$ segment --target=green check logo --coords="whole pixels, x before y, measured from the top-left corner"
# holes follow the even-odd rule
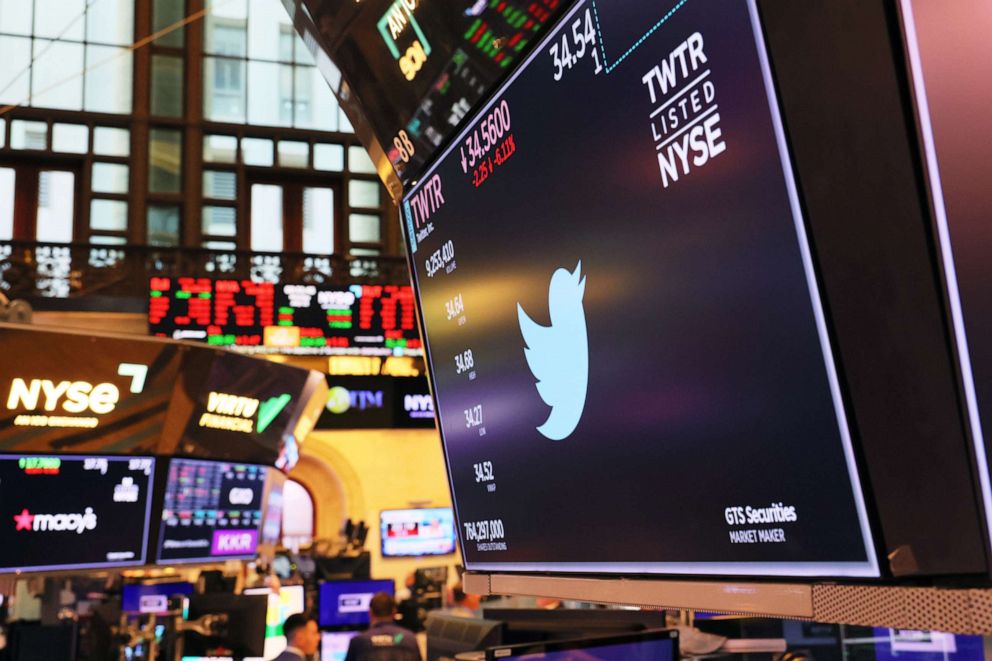
[[[291,400],[291,394],[284,393],[276,397],[272,397],[260,404],[258,419],[256,427],[257,433],[262,433],[288,404]]]

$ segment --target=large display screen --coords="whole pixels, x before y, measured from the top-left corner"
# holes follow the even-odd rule
[[[150,280],[149,331],[156,336],[198,341],[247,353],[314,355],[420,355],[420,341],[415,322],[412,289],[406,285],[362,285],[342,286],[272,283],[187,277],[155,277]]]
[[[92,568],[143,564],[145,559],[155,459],[146,457],[0,455],[0,571]]]
[[[817,576],[877,576],[878,567],[803,220],[792,176],[755,4],[736,0],[603,3],[578,1],[403,200],[405,223],[438,414],[467,567],[475,570]]]
[[[308,385],[311,373],[306,370],[217,350],[212,360],[190,365],[184,371],[168,413],[162,437],[162,449],[169,453],[256,462],[271,462],[288,469],[298,457],[298,441],[294,435],[295,425],[311,394]]]
[[[929,0],[902,0],[901,8],[929,184],[959,356],[986,513],[989,520],[988,530],[992,533],[992,487],[989,472],[991,446],[985,439],[992,426],[992,287],[988,257],[992,244],[992,229],[988,221],[992,195],[986,170],[975,165],[992,161],[992,133],[986,116],[992,100],[992,45],[987,38],[992,26],[992,11],[984,0],[962,0],[952,3]]]
[[[383,511],[380,516],[380,528],[382,551],[383,557],[442,555],[454,553],[456,545],[455,524],[452,508],[431,508],[429,509],[408,509]]]
[[[426,379],[419,377],[339,376],[329,376],[327,382],[330,389],[324,408],[316,425],[316,429],[403,428],[435,428],[433,402]]]
[[[263,501],[267,472],[273,469],[262,466],[226,462],[172,459],[168,468],[159,541],[158,558],[159,562],[199,562],[253,557],[258,547],[263,511]]]
[[[366,580],[364,581],[336,581],[321,583],[319,590],[319,626],[324,627],[352,627],[369,625],[369,609],[372,598],[376,593],[383,592],[395,595],[395,583],[391,580]]]
[[[562,0],[512,0],[464,2],[423,2],[412,0],[367,0],[344,3],[331,0],[301,0],[295,13],[296,25],[306,43],[319,49],[315,54],[318,68],[327,80],[365,145],[375,144],[374,152],[382,151],[404,182],[415,179],[442,145],[484,97],[486,91],[517,64],[567,3]],[[388,164],[376,162],[380,175]]]
[[[4,371],[0,380],[0,450],[8,452],[48,453],[100,453],[106,446],[121,454],[156,454],[160,433],[183,357],[183,347],[177,344],[152,341],[146,338],[96,337],[90,334],[52,331],[32,326],[0,327],[0,354]]]

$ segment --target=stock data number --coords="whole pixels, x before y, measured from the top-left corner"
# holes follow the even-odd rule
[[[462,294],[459,293],[444,303],[447,320],[449,321],[463,314],[465,309],[464,306]]]
[[[454,356],[456,367],[456,373],[461,374],[473,370],[475,366],[473,353],[471,349],[468,349]]]
[[[484,160],[490,152],[510,129],[511,124],[510,111],[507,101],[504,99],[496,106],[478,123],[476,127],[467,137],[465,142],[460,148],[460,161],[464,174]]]
[[[482,461],[473,465],[476,483],[490,482],[495,479],[493,465],[491,461]]]
[[[465,531],[465,539],[468,541],[483,541],[500,540],[505,538],[505,531],[503,523],[501,519],[495,519],[470,522],[463,522],[463,526]]]
[[[574,20],[571,26],[571,33],[563,31],[560,39],[553,43],[549,51],[554,67],[554,81],[560,81],[563,77],[565,69],[571,70],[588,52],[593,57],[595,68],[594,73],[599,74],[602,70],[599,52],[596,47],[596,33],[590,9],[586,9],[585,13]]]
[[[472,428],[479,427],[483,424],[482,405],[480,404],[464,410],[464,412],[466,423],[466,428]]]
[[[425,267],[428,277],[433,278],[440,270],[449,273],[454,270],[455,265],[453,241],[448,240],[443,246],[432,253],[425,261]]]

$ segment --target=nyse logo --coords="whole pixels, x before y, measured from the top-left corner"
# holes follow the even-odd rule
[[[561,267],[553,273],[549,290],[549,307],[551,326],[545,327],[535,323],[518,303],[518,319],[525,344],[524,352],[527,363],[537,382],[537,390],[543,401],[552,409],[546,422],[536,430],[551,440],[563,440],[575,430],[584,410],[588,378],[588,341],[583,301],[586,279],[581,274],[581,260],[573,273]]]
[[[11,410],[41,411],[52,413],[59,410],[71,414],[91,413],[97,415],[109,414],[115,409],[120,399],[120,390],[115,384],[108,382],[94,384],[83,380],[72,381],[64,380],[14,378],[11,382],[6,401],[6,409]],[[96,427],[99,419],[92,417],[52,416],[46,415],[20,415],[15,418],[15,425],[47,427]],[[137,394],[143,391],[148,369],[146,365],[127,363],[119,363],[117,374],[131,378],[129,389],[131,393]]]
[[[430,395],[414,394],[414,395],[404,395],[404,409],[411,418],[430,418],[434,417],[434,406]]]

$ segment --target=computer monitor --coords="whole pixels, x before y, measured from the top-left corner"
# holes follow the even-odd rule
[[[207,614],[225,614],[229,617],[224,631],[217,635],[205,637],[187,632],[185,639],[184,654],[190,656],[208,656],[211,650],[222,646],[232,651],[235,657],[262,657],[264,653],[264,645],[268,604],[268,598],[263,595],[240,595],[219,593],[194,595],[189,598],[188,620],[195,620]]]
[[[0,572],[61,570],[139,565],[145,563],[155,466],[155,458],[134,456],[0,454]]]
[[[674,630],[655,630],[638,633],[595,638],[589,638],[564,641],[553,641],[512,646],[497,646],[486,649],[486,661],[493,661],[507,659],[554,661],[573,661],[580,659],[587,661],[678,661],[678,632]]]
[[[209,461],[174,458],[169,463],[160,528],[158,559],[160,563],[181,563],[253,558],[259,546],[267,475],[274,470],[264,466],[225,461]]]
[[[372,597],[379,592],[395,595],[395,585],[392,579],[386,580],[352,581],[333,581],[320,584],[319,593],[319,623],[321,627],[339,628],[364,626],[369,624],[369,607]]]
[[[323,632],[321,635],[321,646],[320,661],[344,661],[346,657],[350,642],[360,632],[354,631],[341,631],[339,632]]]
[[[629,633],[666,627],[665,611],[602,609],[516,609],[484,608],[482,616],[489,620],[501,621],[505,625],[503,642],[507,645],[554,640],[564,640],[592,635],[609,635]]]
[[[427,508],[392,510],[386,510],[380,513],[380,524],[382,555],[386,557],[415,557],[429,555],[445,555],[454,553],[456,545],[455,524],[452,508]]]
[[[273,659],[281,653],[287,646],[287,640],[283,634],[282,627],[285,621],[290,615],[304,612],[306,608],[305,599],[305,587],[302,585],[282,586],[277,593],[269,588],[247,588],[242,593],[246,595],[265,595],[268,601],[265,626],[264,659]]]
[[[123,586],[122,595],[122,611],[128,613],[153,614],[163,614],[169,610],[168,605],[169,598],[176,595],[191,596],[194,591],[194,584],[187,582],[169,582],[167,583],[143,584],[128,584]]]
[[[443,612],[433,612],[428,615],[425,626],[427,634],[427,661],[436,661],[450,658],[459,653],[480,650],[503,643],[503,623],[491,619],[467,618]]]

